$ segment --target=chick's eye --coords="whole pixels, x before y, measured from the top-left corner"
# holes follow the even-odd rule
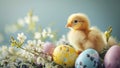
[[[75,25],[77,22],[78,24],[78,20],[74,20]]]

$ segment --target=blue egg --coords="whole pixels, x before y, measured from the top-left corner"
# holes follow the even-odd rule
[[[99,55],[97,51],[93,49],[88,49],[84,51],[78,56],[78,58],[76,60],[75,64],[75,68],[97,68],[98,67],[100,62],[99,59]]]

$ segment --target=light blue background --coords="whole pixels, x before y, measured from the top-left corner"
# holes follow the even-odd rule
[[[49,23],[55,22],[56,24],[51,28],[60,32],[58,34],[59,38],[62,34],[66,34],[68,31],[67,27],[66,29],[65,27],[67,20],[68,16],[73,13],[76,13],[81,12],[87,14],[89,17],[91,22],[91,26],[96,26],[102,30],[103,31],[105,31],[107,26],[112,25],[113,29],[113,33],[112,33],[114,37],[117,37],[117,39],[120,39],[120,29],[119,25],[120,21],[120,0],[0,0],[0,33],[4,34],[5,37],[5,41],[2,43],[7,44],[9,44],[9,36],[11,36],[3,33],[5,33],[4,30],[4,26],[7,24],[15,23],[19,18],[23,18],[30,9],[33,9],[34,13],[34,14],[39,16],[39,25],[40,23],[43,27],[47,27]],[[1,42],[0,44],[1,46]]]

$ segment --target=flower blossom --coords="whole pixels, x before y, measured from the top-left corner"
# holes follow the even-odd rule
[[[18,19],[18,23],[17,21],[18,25],[22,26],[26,25],[25,24],[23,19]]]
[[[41,33],[39,32],[35,32],[34,35],[35,40],[36,39],[40,39],[41,37]]]
[[[47,37],[47,32],[44,28],[42,32],[42,36],[43,38]]]
[[[38,22],[39,21],[38,16],[32,16],[32,17],[28,15],[28,17],[27,15],[24,19],[26,23],[26,24],[30,24],[32,22]]]
[[[61,35],[63,36],[58,40],[60,41],[57,41],[56,45],[57,43],[57,45],[64,44],[69,44],[69,43],[65,35]]]
[[[23,34],[25,33],[18,33],[17,39],[22,43],[28,38]]]

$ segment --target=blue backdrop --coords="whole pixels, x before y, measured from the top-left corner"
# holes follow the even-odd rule
[[[9,44],[9,36],[11,35],[5,34],[4,26],[9,25],[16,22],[19,18],[23,18],[30,9],[33,9],[34,13],[34,14],[39,16],[39,24],[43,26],[44,27],[48,26],[48,24],[53,22],[57,23],[51,28],[58,31],[58,34],[59,38],[62,34],[66,34],[68,31],[68,29],[64,27],[67,21],[68,16],[73,13],[76,13],[81,12],[87,14],[89,16],[91,24],[91,26],[96,26],[102,30],[103,31],[105,31],[107,26],[112,25],[113,29],[113,33],[112,33],[114,37],[117,37],[117,39],[120,39],[120,34],[119,29],[120,29],[119,25],[120,21],[120,0],[58,0],[38,0],[0,0],[0,32],[3,36],[4,37],[4,41],[0,42],[0,45],[5,44]]]

